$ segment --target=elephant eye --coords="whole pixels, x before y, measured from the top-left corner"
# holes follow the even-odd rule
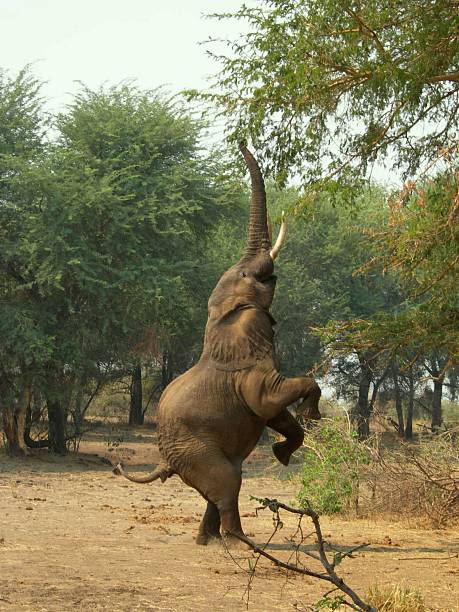
[[[246,272],[242,271],[240,272],[240,276],[244,278],[245,277],[247,276]]]

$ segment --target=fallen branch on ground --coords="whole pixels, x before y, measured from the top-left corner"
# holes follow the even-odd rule
[[[345,605],[355,610],[362,610],[366,612],[376,612],[375,608],[366,603],[337,575],[335,568],[344,558],[351,557],[352,553],[368,545],[368,544],[359,545],[345,552],[338,551],[334,552],[332,562],[327,556],[318,514],[312,508],[308,503],[305,509],[293,508],[274,499],[262,498],[252,498],[261,503],[261,509],[269,508],[274,514],[275,529],[268,542],[270,542],[274,534],[282,525],[279,515],[280,509],[299,515],[298,531],[302,535],[300,543],[296,547],[297,556],[304,539],[301,527],[301,521],[304,516],[308,516],[312,521],[317,540],[317,554],[309,552],[306,554],[322,564],[325,572],[315,571],[305,567],[301,567],[296,563],[282,561],[265,550],[267,543],[262,547],[258,546],[245,536],[234,535],[239,539],[247,544],[258,556],[256,563],[251,568],[251,580],[260,557],[265,557],[278,567],[297,573],[315,578],[332,584],[335,588],[328,592],[324,597],[328,597],[331,592],[339,590],[347,597],[340,597],[340,604]]]

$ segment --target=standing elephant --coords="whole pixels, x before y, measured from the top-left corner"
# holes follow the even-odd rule
[[[174,474],[179,475],[184,482],[198,491],[208,503],[196,540],[197,544],[205,544],[222,533],[228,541],[235,540],[235,536],[243,536],[238,506],[242,463],[253,449],[266,425],[283,435],[286,439],[273,445],[273,452],[280,462],[287,466],[291,455],[303,443],[303,430],[286,408],[294,402],[303,397],[306,417],[320,418],[318,407],[320,388],[312,378],[305,376],[286,378],[277,371],[274,355],[274,320],[269,311],[275,291],[274,262],[283,243],[286,227],[283,221],[276,244],[272,247],[268,228],[265,187],[258,164],[245,146],[241,145],[240,149],[250,172],[252,191],[247,248],[241,259],[222,276],[210,296],[203,351],[199,363],[171,382],[162,395],[157,414],[159,448],[163,461],[150,476],[138,478],[126,474],[120,464],[115,470],[135,482],[151,482],[159,478],[163,481]]]

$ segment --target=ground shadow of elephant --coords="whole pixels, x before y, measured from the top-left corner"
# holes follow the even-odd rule
[[[265,187],[258,164],[245,146],[240,147],[251,176],[252,193],[247,247],[241,259],[222,276],[210,296],[203,351],[199,363],[171,382],[162,395],[157,414],[159,448],[163,461],[149,476],[138,478],[126,474],[120,464],[115,470],[135,482],[151,482],[159,478],[163,481],[177,473],[186,484],[196,489],[208,502],[196,540],[198,544],[207,544],[211,538],[219,538],[222,533],[230,544],[243,535],[238,506],[242,463],[253,449],[266,425],[284,436],[286,440],[273,444],[273,452],[279,461],[287,466],[291,455],[303,442],[303,429],[286,408],[303,397],[302,411],[307,418],[320,418],[318,407],[320,389],[314,379],[306,376],[286,378],[277,371],[274,356],[274,320],[269,312],[275,289],[274,263],[285,237],[285,221],[282,225],[276,243],[272,248],[268,226]]]

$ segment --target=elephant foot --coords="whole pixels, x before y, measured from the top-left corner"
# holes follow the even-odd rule
[[[220,528],[221,524],[219,512],[217,506],[208,500],[206,510],[200,525],[196,539],[196,543],[199,545],[207,545],[216,541],[221,541]]]
[[[277,442],[272,445],[272,449],[273,453],[280,463],[288,467],[291,456],[292,452],[293,452],[285,442]]]
[[[221,534],[217,534],[199,533],[198,534],[196,538],[196,544],[201,545],[205,545],[220,544],[222,540]]]

